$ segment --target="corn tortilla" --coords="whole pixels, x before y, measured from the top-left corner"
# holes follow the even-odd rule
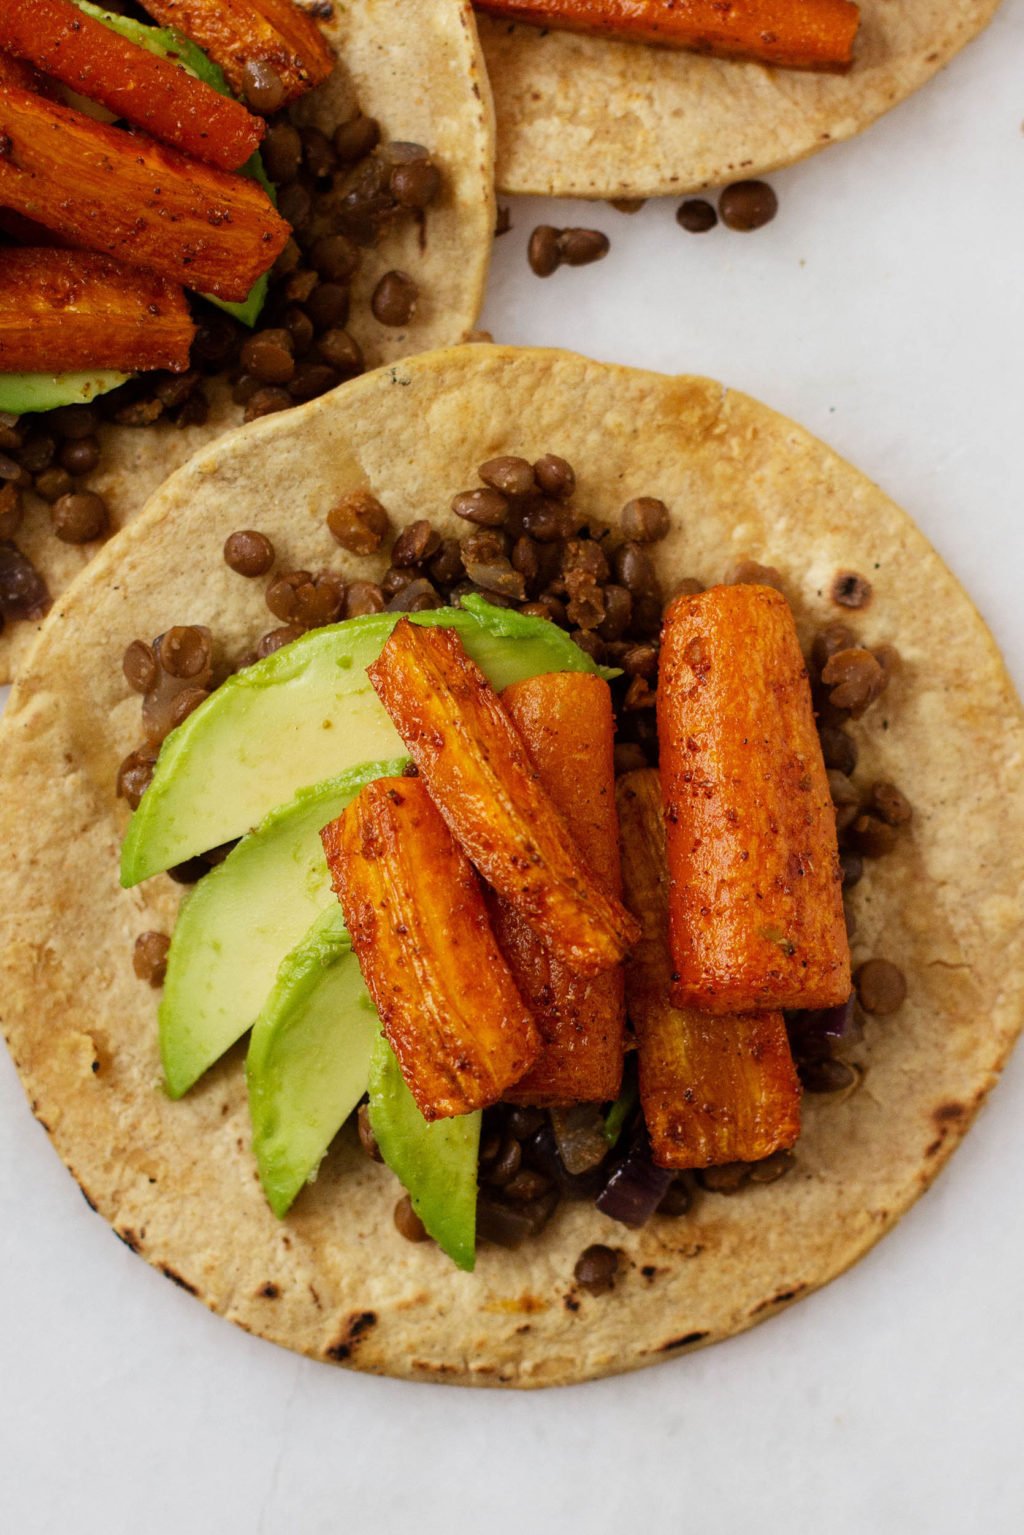
[[[386,138],[425,144],[436,157],[446,177],[441,202],[429,211],[423,248],[415,222],[388,234],[378,249],[367,251],[353,287],[353,314],[348,329],[360,343],[370,368],[413,354],[466,340],[476,325],[486,284],[495,218],[493,182],[494,131],[492,106],[469,0],[433,0],[410,28],[407,0],[360,0],[359,4],[334,4],[326,20],[321,5],[309,4],[332,43],[339,61],[334,76],[296,108],[302,121],[331,129],[359,108],[380,120]],[[141,429],[110,424],[102,426],[103,466],[87,483],[107,499],[115,529],[130,521],[160,484],[202,446],[242,420],[225,383],[208,387],[212,408],[206,424],[181,430],[169,423]],[[96,545],[71,546],[54,538],[48,505],[31,494],[17,541],[45,578],[55,598],[96,553]],[[421,304],[411,325],[395,329],[384,328],[370,314],[369,299],[382,274],[392,269],[407,270],[421,285]],[[16,619],[0,632],[0,685],[12,680],[40,625]]]
[[[991,20],[1000,0],[859,0],[862,17],[853,66],[847,75],[810,74],[523,26],[479,16],[480,31],[494,91],[498,125],[497,182],[502,193],[612,199],[681,194],[771,172],[858,133],[925,83]]]
[[[742,1331],[834,1277],[872,1246],[924,1190],[956,1146],[1003,1065],[1024,1015],[1024,717],[992,638],[965,593],[909,518],[875,485],[801,428],[758,402],[705,379],[645,374],[560,353],[475,345],[397,363],[305,407],[222,437],[176,474],[57,604],[16,684],[0,732],[0,1020],[33,1108],[90,1200],[121,1237],[166,1274],[236,1324],[315,1358],[411,1379],[525,1387],[573,1382],[640,1367]],[[862,748],[857,783],[890,777],[910,796],[916,814],[896,853],[872,865],[854,893],[854,962],[882,955],[905,969],[910,994],[899,1014],[866,1023],[863,1086],[842,1102],[807,1097],[796,1170],[777,1183],[726,1197],[702,1194],[689,1215],[631,1232],[584,1204],[562,1204],[542,1237],[513,1253],[482,1246],[475,1275],[460,1274],[435,1246],[408,1244],[394,1229],[395,1179],[363,1154],[349,1125],[285,1223],[272,1217],[255,1176],[240,1052],[236,1048],[179,1104],[160,1092],[155,993],[132,974],[132,943],[144,929],[171,931],[180,890],[163,876],[127,892],[118,887],[118,851],[128,812],[112,793],[118,762],[140,739],[139,704],[120,674],[124,646],[176,623],[209,623],[221,656],[237,657],[267,625],[262,583],[234,576],[220,555],[225,536],[252,521],[274,541],[282,568],[327,566],[350,576],[383,569],[339,551],[323,521],[338,494],[369,485],[400,526],[422,516],[458,531],[447,504],[495,454],[561,452],[577,468],[580,504],[607,521],[634,495],[662,497],[674,524],[654,556],[667,594],[687,575],[712,583],[738,555],[781,568],[805,644],[821,622],[848,617],[828,596],[837,570],[868,574],[875,596],[852,620],[867,644],[895,643],[904,665],[882,702],[852,727]],[[615,1291],[593,1298],[573,1283],[574,1261],[594,1241],[621,1253]]]

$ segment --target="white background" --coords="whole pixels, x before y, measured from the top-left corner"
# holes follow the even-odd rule
[[[1015,1532],[1024,1529],[1024,1456],[1021,1175],[1024,1158],[1024,1054],[1018,1053],[961,1151],[930,1194],[854,1272],[749,1335],[632,1378],[539,1395],[470,1392],[368,1379],[304,1361],[231,1329],[128,1252],[89,1210],[30,1115],[6,1053],[0,1053],[0,1529],[14,1535],[373,1531],[447,1535],[569,1531],[832,1532]],[[961,577],[998,635],[1019,685],[1024,682],[1024,281],[1023,4],[1009,0],[993,26],[943,76],[860,139],[773,178],[782,207],[775,225],[754,234],[685,235],[664,203],[628,219],[603,206],[513,205],[514,231],[499,241],[486,325],[504,342],[563,344],[607,359],[718,376],[802,420],[870,474],[913,514]],[[595,223],[613,236],[605,264],[538,282],[525,267],[525,238],[539,221]]]

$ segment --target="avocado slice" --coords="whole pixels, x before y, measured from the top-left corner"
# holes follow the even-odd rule
[[[313,631],[229,679],[164,742],[152,781],[130,823],[122,850],[121,881],[126,888],[245,833],[305,785],[315,784],[362,762],[398,756],[404,747],[365,674],[401,615],[384,613],[354,619]],[[497,608],[468,596],[462,609],[443,609],[411,615],[413,622],[456,627],[468,651],[497,689],[547,671],[601,671],[565,632],[548,622]]]
[[[171,1098],[180,1098],[198,1079],[255,1021],[273,987],[281,960],[306,934],[311,924],[334,900],[319,834],[370,780],[401,774],[409,759],[367,762],[302,793],[270,815],[200,882],[182,905],[174,931],[159,1014],[160,1046],[167,1090]]]
[[[127,382],[130,375],[111,371],[97,370],[62,374],[28,373],[14,373],[0,374],[0,411],[16,415],[42,412],[66,405],[85,404]]]
[[[385,1161],[408,1191],[414,1208],[430,1235],[461,1270],[474,1270],[479,1149],[482,1115],[478,1112],[428,1123],[422,1115],[404,1081],[395,1055],[383,1034],[378,1034],[372,1049],[369,1079],[369,1108],[371,1127]]]
[[[314,1176],[332,1140],[368,1088],[371,1054],[380,1035],[379,1019],[367,993],[338,902],[334,900],[280,965],[276,982],[252,1031],[246,1066],[254,1150],[264,1191],[276,1216],[283,1217],[302,1188]]]

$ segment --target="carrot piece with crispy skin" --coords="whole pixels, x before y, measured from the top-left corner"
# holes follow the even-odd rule
[[[280,79],[285,91],[284,102],[291,102],[328,78],[335,66],[334,54],[314,21],[290,0],[146,0],[146,9],[162,24],[173,25],[199,45],[221,67],[234,91],[240,96],[245,96],[245,65],[251,61],[268,65]]]
[[[749,1012],[762,1008],[811,1009],[845,1003],[851,989],[849,948],[844,917],[834,811],[814,718],[809,684],[792,613],[779,592],[763,586],[737,584],[677,598],[668,611],[662,637],[658,716],[662,787],[668,826],[671,945],[677,979],[672,999],[715,1013]]]
[[[367,673],[454,835],[484,878],[522,917],[559,960],[582,975],[593,976],[620,963],[637,933],[632,918],[592,872],[573,840],[568,827],[540,783],[522,741],[485,676],[467,654],[456,630],[415,625],[402,619]]]
[[[741,1017],[715,1017],[691,1008],[677,1009],[669,1002],[673,966],[668,945],[668,876],[662,800],[657,770],[647,769],[626,774],[616,783],[621,830],[623,878],[627,903],[641,924],[643,936],[626,966],[626,989],[629,1014],[637,1036],[640,1096],[656,1164],[667,1167],[688,1168],[758,1160],[793,1145],[799,1134],[800,1089],[782,1016],[777,1012],[761,1012]]]
[[[839,72],[849,69],[860,20],[859,7],[847,0],[727,0],[581,0],[473,0],[478,10],[510,21],[592,34],[597,36],[691,50],[723,57],[789,68]]]
[[[190,346],[196,330],[183,291],[151,272],[130,268],[102,254],[47,248],[13,248],[5,251],[0,262],[0,372],[67,372],[97,368],[129,372],[158,368],[181,372],[188,368]]]
[[[59,233],[73,243],[155,271],[174,282],[227,300],[244,301],[255,282],[273,263],[289,237],[290,227],[277,213],[265,192],[253,180],[222,172],[139,135],[101,124],[74,110],[13,86],[0,93],[0,203]]]
[[[265,136],[265,122],[249,113],[241,103],[225,97],[172,62],[141,47],[84,13],[68,0],[4,0],[0,8],[0,46],[82,95],[97,102],[162,141],[225,170],[236,170],[248,160]]]
[[[13,87],[29,91],[39,90],[42,81],[35,70],[23,61],[0,51],[0,87],[6,88]]]
[[[427,1120],[464,1114],[497,1102],[535,1059],[542,1041],[502,957],[490,925],[479,880],[436,809],[424,783],[412,778],[374,780],[321,835],[328,863],[362,973],[410,1091]]]
[[[530,1006],[545,1042],[540,1056],[527,1075],[506,1094],[507,1101],[544,1106],[610,1101],[618,1095],[622,1077],[625,1016],[623,971],[620,966],[587,980],[560,963],[507,902],[495,900],[494,931],[521,993]],[[565,820],[578,847],[610,895],[621,898],[621,873],[614,785],[614,718],[609,685],[595,674],[548,673],[508,686],[500,697],[525,745],[542,785]]]

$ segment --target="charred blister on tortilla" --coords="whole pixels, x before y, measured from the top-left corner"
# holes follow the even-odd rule
[[[0,19],[0,74],[8,86],[0,113],[0,144],[46,143],[54,136],[23,131],[24,119],[54,125],[104,162],[98,197],[109,216],[88,223],[109,233],[122,199],[126,242],[114,252],[126,263],[123,302],[111,308],[111,275],[119,266],[105,253],[45,249],[54,240],[84,243],[85,225],[64,227],[84,177],[73,176],[64,153],[35,168],[31,208],[21,200],[17,155],[0,152],[0,244],[22,263],[17,273],[10,261],[0,267],[0,372],[53,375],[104,368],[137,375],[91,402],[19,415],[0,411],[0,494],[13,493],[14,507],[0,505],[0,538],[13,546],[2,554],[0,630],[7,621],[41,616],[50,604],[45,582],[15,539],[24,494],[35,494],[52,508],[53,532],[66,543],[89,544],[106,537],[112,521],[102,496],[87,488],[104,463],[104,426],[203,426],[211,412],[207,384],[225,381],[247,421],[306,402],[363,372],[361,345],[349,329],[353,288],[366,252],[410,225],[420,227],[422,245],[429,212],[445,191],[442,171],[426,146],[385,141],[380,124],[357,109],[331,133],[300,120],[291,105],[333,67],[333,55],[314,23],[291,0],[263,0],[218,15],[222,8],[191,0],[187,7],[149,5],[158,20],[164,9],[221,64],[250,111],[182,68],[61,0],[48,0],[42,9],[21,1]],[[130,196],[139,156],[151,143],[162,182],[182,192],[182,214],[200,210],[202,239],[188,245],[214,257],[224,242],[258,263],[248,276],[226,247],[217,270],[202,274],[190,256],[187,272],[162,234],[165,214],[153,218],[157,238],[146,265],[169,261],[159,299],[151,292],[162,280],[134,269],[139,198]],[[177,147],[165,150],[139,133],[97,122],[51,97],[42,75],[2,50],[17,48],[25,58],[61,57],[63,72],[76,71],[76,90],[125,111],[117,82],[137,65],[137,78],[121,93],[132,102],[133,120]],[[410,327],[421,301],[416,271],[384,273],[367,307],[381,327]],[[238,289],[225,296],[245,300],[258,273],[269,269],[263,309],[244,323],[179,285],[220,293],[220,266]],[[259,146],[267,179],[276,188],[277,210],[250,175],[227,174],[223,167],[239,145]],[[202,213],[201,193],[242,199],[232,216]],[[275,239],[246,239],[250,213],[262,217]],[[24,304],[25,283],[34,283],[35,305]],[[177,219],[178,243],[184,251],[188,228]],[[106,323],[140,313],[135,325]]]
[[[585,512],[572,465],[550,452],[536,461],[508,454],[480,466],[481,486],[456,494],[452,506],[471,531],[450,539],[422,518],[401,528],[368,486],[345,494],[328,513],[329,530],[348,554],[377,560],[391,538],[391,565],[383,581],[274,568],[274,546],[258,530],[241,528],[225,542],[225,560],[241,579],[264,578],[271,615],[284,622],[235,661],[236,668],[341,615],[434,609],[474,592],[493,604],[554,622],[600,662],[623,669],[610,685],[589,674],[551,674],[512,687],[496,703],[516,729],[542,781],[611,894],[620,891],[604,862],[619,829],[607,823],[610,775],[620,780],[627,895],[645,930],[629,961],[629,1031],[622,1035],[620,967],[591,980],[572,975],[526,930],[496,920],[497,941],[544,1038],[536,1064],[485,1110],[479,1157],[478,1233],[481,1240],[516,1248],[543,1229],[562,1199],[586,1199],[626,1225],[685,1216],[701,1193],[728,1195],[779,1179],[793,1167],[798,1116],[794,1064],[803,1090],[838,1101],[857,1088],[870,1062],[863,1049],[864,1015],[884,1018],[900,1008],[908,988],[899,967],[880,955],[860,961],[851,992],[833,1007],[777,1013],[716,1020],[670,1006],[671,970],[665,938],[650,931],[654,907],[663,915],[666,891],[650,887],[650,859],[637,882],[636,787],[658,794],[659,741],[656,726],[663,597],[652,552],[670,530],[675,509],[642,493],[625,504],[614,526]],[[911,804],[888,780],[857,781],[858,737],[848,727],[869,711],[900,671],[893,646],[865,647],[845,622],[818,631],[806,662],[820,748],[835,820],[844,900],[863,878],[868,861],[898,849],[912,820]],[[146,741],[121,767],[119,791],[137,805],[176,711],[220,681],[215,645],[205,630],[182,627],[128,646],[125,677],[143,699]],[[774,568],[743,557],[724,571],[726,584],[786,595],[796,584]],[[139,935],[132,961],[141,982],[161,985],[167,938],[151,932]],[[170,871],[178,882],[199,880],[226,852],[221,847]],[[598,1294],[608,1289],[605,1260],[583,1263],[578,1290]],[[424,1240],[423,1224],[404,1199],[395,1226],[411,1240]],[[835,593],[871,592],[865,578],[844,570]],[[359,1116],[360,1141],[368,1155],[380,1157],[366,1111]],[[699,580],[676,581],[672,602],[705,592]],[[714,1100],[731,1108],[713,1123],[692,1105]],[[400,781],[399,794],[423,797],[430,785]],[[734,1049],[723,1053],[715,1025],[732,1028]],[[561,798],[569,782],[579,803]],[[604,829],[590,841],[586,822]],[[701,1079],[698,1095],[683,1078]]]

